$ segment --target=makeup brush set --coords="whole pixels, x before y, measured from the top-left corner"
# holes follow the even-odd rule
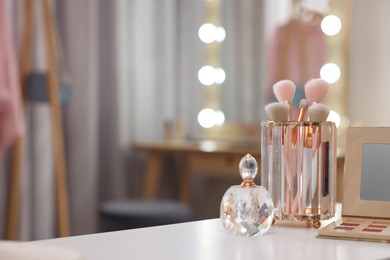
[[[301,100],[295,113],[292,104],[296,87],[291,80],[283,80],[274,84],[273,90],[278,102],[271,103],[265,106],[265,110],[270,120],[261,122],[261,185],[267,189],[273,200],[275,211],[275,220],[309,221],[315,228],[319,228],[321,224],[320,220],[332,218],[335,213],[336,191],[336,163],[337,159],[336,150],[336,128],[333,122],[326,121],[329,114],[329,108],[321,103],[329,89],[328,83],[321,79],[313,79],[304,84],[305,98]]]

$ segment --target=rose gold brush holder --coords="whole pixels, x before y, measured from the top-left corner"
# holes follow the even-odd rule
[[[336,128],[334,122],[312,122],[290,121],[286,122],[264,121],[261,124],[261,185],[267,189],[273,200],[276,220],[306,221],[311,222],[313,227],[319,228],[321,224],[320,220],[330,219],[335,216],[337,155],[336,151]]]

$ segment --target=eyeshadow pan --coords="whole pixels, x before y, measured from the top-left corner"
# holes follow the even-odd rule
[[[356,219],[350,218],[352,219],[345,219],[345,222],[362,223],[366,221],[362,219]]]
[[[341,226],[349,226],[356,227],[360,225],[361,224],[353,223],[342,223]]]
[[[349,231],[355,229],[352,227],[340,226],[336,226],[338,227],[335,227],[335,229],[340,230],[348,230]]]
[[[369,228],[365,228],[361,231],[370,232],[378,232],[376,233],[382,232],[382,229],[375,229]]]
[[[388,226],[380,225],[375,225],[371,224],[366,227],[375,228],[382,228],[382,229],[387,227]]]
[[[373,224],[379,224],[386,225],[390,225],[390,222],[384,221],[373,221]]]

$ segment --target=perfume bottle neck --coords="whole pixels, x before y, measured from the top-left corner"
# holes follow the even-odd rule
[[[253,178],[243,178],[243,182],[241,183],[240,187],[245,188],[251,188],[256,187],[256,185],[253,181]]]

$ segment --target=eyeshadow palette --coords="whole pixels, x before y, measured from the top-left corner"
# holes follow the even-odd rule
[[[318,238],[330,238],[385,242],[390,243],[390,188],[390,159],[390,128],[380,127],[349,127],[347,134],[347,146],[345,160],[345,167],[342,200],[342,217],[322,228],[318,232]]]
[[[318,237],[329,238],[349,239],[354,240],[359,240],[381,242],[390,242],[390,219],[389,221],[378,219],[368,219],[356,218],[342,217],[323,228],[319,230]]]

